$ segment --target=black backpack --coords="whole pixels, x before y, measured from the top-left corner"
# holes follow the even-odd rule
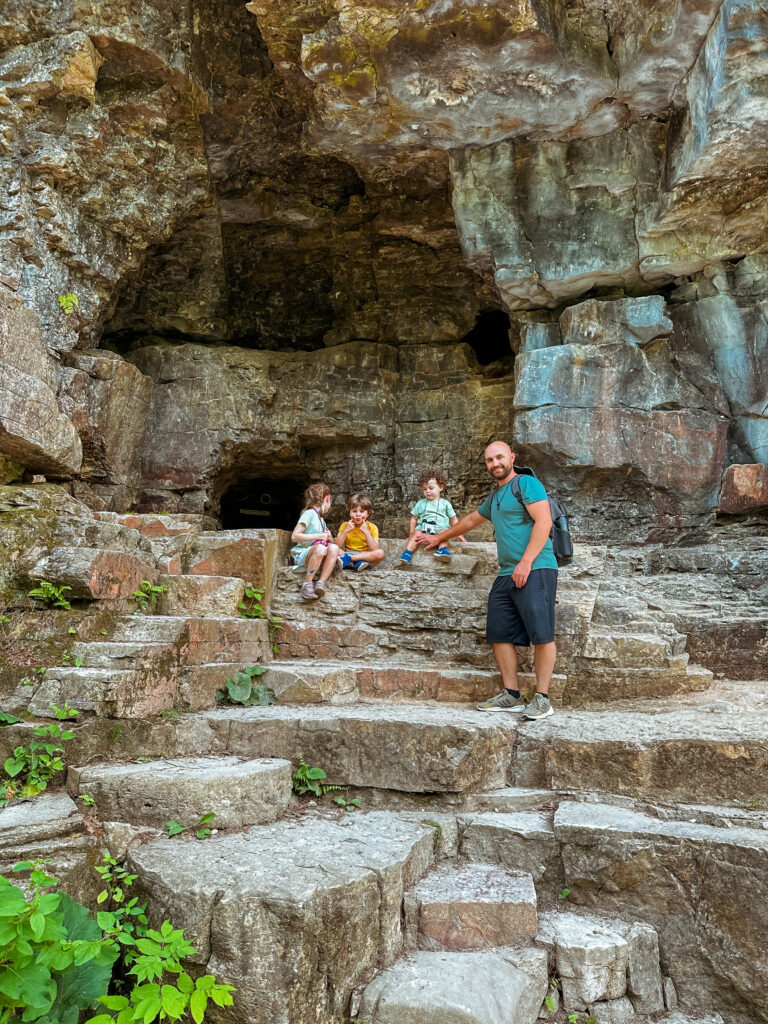
[[[550,497],[549,502],[553,525],[550,532],[554,555],[559,566],[565,566],[571,563],[573,555],[573,545],[569,530],[566,509],[555,499]],[[521,495],[520,483],[516,475],[510,483],[510,489],[529,516]],[[517,475],[524,475],[536,478],[534,471],[528,467],[516,466],[515,471]]]

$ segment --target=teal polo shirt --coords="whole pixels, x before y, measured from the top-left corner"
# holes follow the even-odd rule
[[[491,521],[494,527],[500,576],[512,575],[516,566],[522,557],[529,542],[533,526],[533,521],[515,496],[510,487],[512,481],[490,494],[477,510],[482,517]],[[518,475],[523,502],[528,505],[548,498],[545,488],[537,478],[526,475]],[[548,568],[557,570],[558,566],[554,554],[550,538],[532,564],[532,569]]]

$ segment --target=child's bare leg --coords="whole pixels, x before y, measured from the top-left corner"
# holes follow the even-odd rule
[[[353,562],[365,561],[373,565],[378,564],[385,556],[383,549],[377,549],[373,551],[369,550],[358,552],[350,552],[350,557]]]
[[[328,578],[334,569],[339,553],[339,547],[336,543],[331,543],[324,549],[325,553],[319,579],[325,582]]]
[[[324,546],[314,545],[308,555],[305,563],[306,573],[305,582],[312,582],[315,574],[323,559],[326,550]]]
[[[406,549],[412,553],[416,550],[418,546],[422,541],[421,535],[418,531],[410,535],[406,545]]]

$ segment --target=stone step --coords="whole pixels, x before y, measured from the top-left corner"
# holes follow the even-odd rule
[[[613,804],[562,802],[554,815],[554,833],[561,846],[566,887],[571,890],[567,902],[585,903],[601,912],[646,922],[656,929],[666,971],[673,977],[682,1006],[759,1006],[768,988],[768,968],[764,956],[764,910],[768,884],[768,828],[719,827],[677,818],[666,819]],[[700,913],[705,906],[707,925],[702,927]],[[688,770],[695,773],[695,763]]]
[[[161,659],[167,660],[169,655],[173,658],[175,647],[172,643],[138,643],[109,641],[99,641],[75,642],[71,649],[71,660],[80,659],[84,668],[99,668],[117,670],[134,669],[154,663]]]
[[[390,662],[377,666],[365,661],[293,660],[277,659],[269,667],[269,676],[262,681],[274,689],[280,703],[315,703],[319,702],[346,703],[362,698],[412,702],[423,700],[434,700],[447,703],[468,703],[484,700],[502,689],[501,676],[496,672],[440,664],[423,666],[419,664]],[[521,688],[531,695],[535,689],[535,677],[530,673],[520,673]],[[553,685],[565,690],[565,676],[554,676]]]
[[[239,616],[238,606],[243,601],[245,584],[241,578],[222,576],[188,575],[163,575],[158,578],[158,583],[167,589],[159,598],[157,604],[157,613],[161,615],[230,616]]]
[[[19,883],[25,876],[14,876],[11,869],[20,862],[45,858],[48,872],[61,880],[63,890],[76,893],[78,898],[94,906],[99,887],[98,878],[91,868],[100,858],[101,842],[88,831],[85,820],[68,793],[47,791],[30,800],[14,801],[0,811],[0,873]]]
[[[202,842],[182,837],[152,841],[129,853],[129,871],[138,874],[143,891],[180,928],[195,939],[196,953],[191,960],[221,976],[238,980],[232,1009],[217,1011],[217,1021],[266,1021],[276,1024],[345,1018],[352,990],[366,982],[378,967],[390,965],[402,950],[401,908],[403,895],[430,866],[434,857],[434,834],[431,827],[387,813],[340,814],[337,821],[309,814],[232,834],[216,835]]]
[[[555,837],[551,812],[532,811],[502,812],[488,812],[459,816],[461,855],[473,862],[496,865],[508,870],[527,871],[537,883],[545,878],[550,888],[556,887],[562,877],[559,843]]]
[[[231,616],[212,615],[203,617],[193,616],[134,615],[121,618],[110,636],[111,641],[146,644],[173,643],[177,651],[177,659],[180,664],[195,665],[226,662],[239,662],[243,665],[271,661],[273,657],[267,622],[263,619],[242,619]]]
[[[668,666],[670,658],[683,653],[685,646],[685,637],[681,635],[670,637],[653,633],[630,632],[624,629],[613,629],[609,631],[592,628],[586,637],[581,653],[582,658],[602,661],[611,665],[619,665],[624,668],[646,668],[653,667],[664,668]]]
[[[141,718],[174,707],[177,699],[176,669],[164,672],[135,669],[72,667],[49,668],[43,677],[35,677],[33,687],[19,687],[15,693],[4,699],[4,706],[12,707],[15,701],[21,701],[30,713],[43,717],[53,717],[51,706],[68,704],[73,709],[106,718]]]
[[[357,1019],[368,1024],[499,1024],[535,1024],[548,988],[547,957],[542,950],[495,949],[479,951],[453,952],[417,951],[385,970],[366,987],[362,997]]]
[[[460,867],[448,866],[439,868],[428,874],[405,896],[404,909],[408,944],[414,947],[431,950],[459,950],[482,949],[515,944],[535,937],[538,927],[536,890],[531,875],[517,871],[513,872],[486,865],[469,864]]]
[[[138,763],[106,763],[69,768],[66,784],[73,795],[88,794],[96,800],[95,812],[102,821],[118,821],[163,828],[168,820],[174,820],[193,827],[205,813],[215,812],[214,826],[218,829],[241,829],[251,825],[271,822],[282,816],[288,806],[292,791],[290,761],[274,759],[255,759],[247,761],[225,756],[169,759]]]
[[[343,785],[419,793],[457,792],[496,789],[504,785],[518,725],[507,716],[489,716],[445,706],[382,703],[339,706],[221,708],[203,715],[214,727],[228,727],[227,752],[243,757],[281,757],[295,761],[299,753],[310,764],[323,767],[330,781]]]
[[[768,762],[768,695],[763,684],[720,684],[704,693],[684,695],[646,702],[629,702],[619,710],[602,711],[564,710],[531,728],[521,730],[511,784],[527,786],[544,786],[560,792],[613,792],[660,803],[749,803],[754,800],[767,802],[764,765]]]
[[[667,667],[645,668],[627,668],[619,666],[596,665],[580,658],[560,658],[567,665],[568,673],[565,687],[560,690],[554,678],[551,693],[554,700],[569,705],[577,705],[592,701],[608,702],[638,698],[671,696],[677,694],[699,692],[709,689],[713,680],[713,673],[707,669],[697,665],[688,665],[688,654],[671,656]]]

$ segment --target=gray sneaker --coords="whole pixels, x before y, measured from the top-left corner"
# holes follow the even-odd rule
[[[317,597],[320,598],[324,596],[326,589],[326,582],[320,579],[316,579],[318,580],[313,581],[313,586]]]
[[[537,692],[528,706],[525,710],[523,716],[527,720],[539,720],[550,716],[554,714],[549,698]]]
[[[306,600],[313,600],[317,599],[319,595],[316,592],[313,582],[310,581],[303,584],[300,590],[301,597]]]
[[[516,713],[524,712],[526,708],[526,704],[522,696],[518,698],[512,697],[506,690],[502,690],[502,692],[491,698],[476,705],[477,709],[483,711],[494,711],[492,712],[506,711]]]

